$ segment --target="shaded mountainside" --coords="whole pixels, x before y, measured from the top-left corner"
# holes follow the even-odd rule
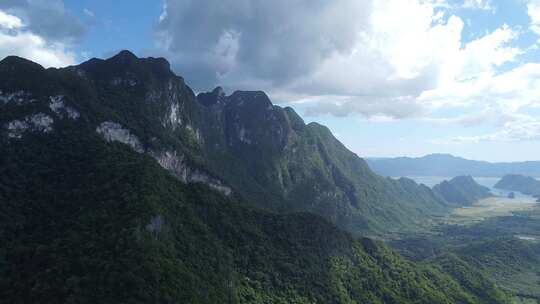
[[[496,183],[495,188],[507,190],[512,191],[516,191],[520,192],[524,194],[531,195],[536,197],[540,196],[540,181],[539,181],[532,177],[528,176],[512,174],[504,175],[503,178]]]
[[[451,205],[456,207],[469,206],[481,199],[493,196],[488,188],[480,185],[470,176],[459,176],[448,181],[444,181],[434,186],[433,191]]]
[[[104,134],[96,132],[96,126],[81,106],[68,104],[58,105],[23,104],[25,100],[14,97],[0,108],[20,102],[22,118],[8,126],[0,141],[0,303],[351,303],[496,303],[508,303],[507,295],[481,276],[470,277],[474,271],[460,265],[457,272],[451,264],[446,269],[407,262],[381,243],[366,239],[355,239],[318,216],[305,213],[282,215],[251,209],[240,199],[221,188],[204,171],[190,172],[191,183],[182,183],[178,172],[164,170],[153,155],[136,152],[146,148],[124,129],[102,127]],[[2,124],[16,118],[6,111],[0,111]],[[28,113],[34,106],[43,111],[43,115]],[[121,138],[125,143],[108,142],[112,138]]]
[[[107,60],[93,59],[80,65],[61,69],[44,69],[36,64],[17,57],[8,57],[0,63],[0,99],[3,103],[0,117],[5,135],[15,140],[27,131],[47,132],[55,127],[60,116],[79,121],[109,141],[126,143],[136,151],[149,155],[184,182],[202,182],[227,195],[239,197],[258,207],[281,212],[306,211],[320,215],[354,233],[382,234],[411,231],[427,225],[426,219],[446,213],[448,207],[428,188],[407,179],[394,180],[378,176],[369,169],[366,162],[345,148],[326,127],[313,123],[307,124],[291,109],[273,105],[263,92],[235,92],[227,97],[219,87],[212,92],[195,95],[182,79],[172,73],[166,60],[159,58],[138,58],[126,50]]]
[[[482,161],[475,161],[453,156],[448,154],[431,154],[423,157],[415,158],[406,157],[388,158],[371,158],[367,159],[370,168],[375,172],[384,176],[454,176],[467,175],[487,177],[501,177],[507,174],[520,174],[540,177],[540,161],[535,161],[499,163],[494,163]]]

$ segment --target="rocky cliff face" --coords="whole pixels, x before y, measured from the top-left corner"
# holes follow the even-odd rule
[[[385,232],[420,228],[425,218],[445,211],[445,206],[431,191],[410,181],[385,179],[372,173],[363,160],[348,150],[323,126],[313,123],[306,125],[292,109],[275,106],[263,91],[239,91],[227,96],[221,88],[196,96],[180,77],[171,72],[168,62],[161,58],[138,58],[128,51],[123,51],[108,60],[92,59],[79,65],[61,69],[44,69],[36,64],[17,57],[9,57],[0,62],[0,97],[2,111],[0,121],[4,141],[19,140],[27,134],[34,132],[46,133],[71,125],[76,125],[112,143],[126,144],[136,151],[150,155],[182,181],[189,183],[204,183],[223,194],[241,196],[261,207],[284,212],[307,211],[318,214],[355,233]]]
[[[106,141],[126,144],[139,153],[147,153],[155,158],[164,168],[169,170],[185,182],[202,182],[225,194],[230,194],[232,189],[195,164],[190,157],[193,146],[198,146],[202,140],[199,130],[193,126],[192,118],[198,116],[192,112],[197,106],[193,92],[184,84],[183,80],[172,73],[167,62],[163,59],[139,59],[128,51],[124,51],[107,60],[93,59],[80,65],[63,69],[44,69],[21,58],[9,57],[1,62],[0,71],[12,69],[13,73],[2,73],[2,99],[7,121],[2,120],[4,134],[13,140],[22,138],[26,132],[51,132],[59,122],[66,119],[76,121],[82,119],[80,123],[93,130]],[[32,67],[35,71],[36,79],[28,81],[24,67]]]
[[[227,97],[219,87],[211,92],[198,94],[198,101],[212,113],[213,117],[209,126],[201,126],[203,136],[209,139],[205,142],[208,164],[223,180],[230,181],[240,193],[266,208],[282,211],[308,211],[321,215],[348,230],[357,233],[383,232],[420,228],[426,217],[446,211],[444,204],[428,187],[420,186],[408,179],[395,180],[382,178],[371,172],[364,160],[348,150],[335,138],[327,128],[316,123],[307,124],[291,109],[273,105],[264,92],[247,92],[237,91]]]

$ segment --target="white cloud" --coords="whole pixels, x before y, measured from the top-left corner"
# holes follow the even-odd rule
[[[472,9],[476,9],[492,11],[495,9],[492,4],[491,1],[487,0],[465,0],[462,6],[463,8]]]
[[[529,28],[534,32],[539,35],[540,35],[540,0],[527,0],[527,12],[530,19],[530,24]]]
[[[22,22],[18,17],[10,15],[0,10],[0,27],[7,29],[14,29],[19,28],[23,26]]]
[[[379,121],[414,118],[427,123],[473,127],[481,125],[499,130],[483,135],[459,140],[502,140],[535,138],[536,123],[527,113],[528,109],[540,107],[540,63],[520,62],[521,55],[535,51],[535,46],[517,47],[522,30],[504,24],[471,40],[470,35],[460,15],[464,10],[482,10],[495,13],[494,1],[468,0],[457,1],[435,0],[336,1],[319,6],[314,4],[307,11],[301,1],[291,7],[286,1],[270,6],[263,1],[232,0],[228,5],[215,5],[209,0],[199,0],[196,4],[187,5],[185,0],[167,0],[158,29],[160,45],[165,54],[171,54],[176,67],[189,78],[192,67],[187,62],[205,71],[200,79],[213,81],[202,84],[210,86],[216,81],[229,88],[264,89],[278,102],[299,103],[309,116],[329,114],[339,116],[359,114],[368,119]],[[527,7],[532,30],[540,29],[540,0],[528,0]],[[194,34],[184,30],[193,28],[197,29]],[[194,7],[200,13],[192,18]],[[186,40],[192,41],[189,47],[184,44]],[[264,10],[264,18],[257,14]]]
[[[313,73],[324,59],[336,53],[347,53],[352,50],[360,30],[366,26],[372,0],[339,0],[335,1],[287,0],[268,1],[264,0],[234,0],[217,3],[211,0],[166,0],[156,28],[157,44],[163,54],[172,61],[173,66],[183,73],[197,89],[209,89],[216,84],[236,86],[247,83],[255,84],[266,83],[273,87],[282,87],[300,77]],[[226,56],[216,56],[216,50],[231,42],[231,47]]]
[[[79,19],[71,14],[65,7],[64,0],[2,0],[0,3],[0,10],[7,14],[17,17],[24,25],[26,30],[39,36],[49,42],[76,43],[83,37],[86,31],[86,25]]]
[[[83,11],[83,13],[89,17],[95,17],[95,13],[89,9],[88,8],[84,8]]]
[[[48,67],[54,66],[55,67],[70,65],[75,63],[75,55],[71,52],[67,50],[66,45],[59,42],[49,43],[42,37],[27,30],[21,19],[16,16],[12,15],[0,10],[0,58],[11,55],[15,55],[29,59]]]
[[[523,51],[510,44],[517,36],[517,32],[504,25],[494,31],[476,40],[471,41],[461,48],[454,49],[448,52],[441,65],[440,81],[435,89],[425,91],[418,97],[420,101],[428,106],[437,108],[447,106],[469,106],[475,103],[486,103],[486,107],[491,104],[490,99],[503,83],[497,80],[501,76],[496,76],[498,67],[506,63],[514,61]]]
[[[540,140],[540,120],[537,119],[528,115],[517,115],[505,123],[496,131],[482,135],[468,136],[458,136],[447,139],[442,139],[433,141],[434,143],[445,144],[477,143],[482,142],[508,142]]]
[[[289,89],[299,92],[310,92],[320,95],[315,100],[313,109],[308,110],[307,114],[318,114],[327,113],[339,115],[359,113],[368,117],[372,115],[385,115],[396,118],[401,118],[424,115],[437,108],[445,106],[460,106],[472,104],[470,98],[496,74],[497,67],[515,60],[523,51],[511,45],[518,35],[516,31],[505,25],[496,30],[466,44],[462,42],[463,20],[453,14],[445,19],[441,17],[442,11],[436,9],[442,4],[422,1],[387,0],[374,3],[370,28],[362,33],[353,52],[349,54],[336,54],[324,61],[316,72],[292,84]]]

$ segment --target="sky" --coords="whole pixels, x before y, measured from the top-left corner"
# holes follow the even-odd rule
[[[348,148],[363,157],[420,156],[431,153],[448,153],[472,159],[494,161],[540,160],[540,4],[540,0],[232,0],[225,1],[208,0],[0,0],[0,58],[10,55],[25,57],[48,67],[61,67],[80,63],[93,57],[106,58],[125,48],[140,56],[166,57],[177,75],[181,75],[196,92],[207,91],[219,85],[229,94],[236,90],[264,90],[275,104],[292,107],[308,122],[314,121],[327,125]]]

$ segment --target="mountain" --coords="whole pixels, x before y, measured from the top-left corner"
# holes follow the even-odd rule
[[[258,209],[234,185],[203,165],[215,164],[205,159],[214,155],[202,148],[217,133],[206,133],[202,118],[212,117],[216,112],[202,110],[204,105],[188,102],[193,96],[180,78],[173,75],[163,59],[139,59],[126,51],[106,61],[92,60],[79,66],[62,69],[45,69],[21,58],[9,57],[0,62],[0,241],[0,303],[368,303],[508,303],[508,295],[482,276],[469,276],[475,271],[454,261],[445,267],[410,263],[379,242],[364,238],[356,239],[319,216],[303,212],[282,214]],[[216,120],[207,120],[209,130],[215,127]],[[412,183],[405,179],[396,185]],[[482,286],[482,293],[474,286]]]
[[[444,181],[434,186],[433,191],[442,197],[447,202],[453,206],[461,207],[462,206],[470,206],[478,200],[492,196],[490,192],[489,188],[480,185],[470,176],[459,176],[448,181]]]
[[[346,149],[331,133],[328,128],[316,123],[305,124],[293,109],[274,106],[264,92],[235,92],[227,97],[219,87],[213,92],[199,94],[197,100],[215,115],[212,129],[208,129],[204,123],[199,127],[205,139],[204,149],[210,161],[206,164],[217,176],[231,183],[232,187],[243,196],[259,203],[260,207],[281,211],[306,211],[321,215],[353,233],[393,232],[417,229],[423,218],[444,213],[445,207],[428,188],[406,179],[395,180],[382,178],[371,171],[363,159]]]
[[[512,174],[504,175],[503,178],[496,183],[495,188],[507,190],[512,191],[516,191],[520,192],[524,194],[535,196],[540,196],[540,181],[539,181],[532,177],[528,176]]]
[[[319,217],[307,214],[279,215],[247,208],[202,184],[183,184],[159,166],[156,161],[121,144],[108,144],[76,122],[57,118],[54,131],[27,134],[20,140],[3,144],[0,149],[2,164],[1,184],[0,231],[3,240],[0,246],[0,303],[68,302],[89,303],[280,303],[288,302],[305,303],[348,303],[352,300],[363,303],[379,303],[390,301],[397,303],[488,303],[476,299],[474,294],[434,268],[418,268],[402,259],[383,245],[367,239],[356,240]]]
[[[138,152],[150,155],[184,182],[203,182],[227,195],[238,196],[257,207],[280,212],[309,212],[320,215],[343,228],[356,234],[377,234],[400,233],[419,229],[427,225],[425,219],[444,214],[448,209],[429,189],[406,179],[395,180],[381,177],[371,171],[364,160],[348,150],[323,126],[316,123],[305,124],[293,109],[273,105],[265,93],[258,91],[238,91],[226,96],[221,88],[196,96],[181,78],[172,73],[166,60],[161,58],[138,58],[128,51],[124,51],[106,60],[92,59],[80,65],[61,69],[44,69],[20,58],[8,57],[2,63],[0,81],[5,110],[1,115],[9,136],[13,138],[21,137],[27,130],[47,132],[54,127],[54,116],[82,115],[78,120],[108,141],[126,143]]]
[[[402,157],[394,158],[371,158],[365,159],[373,171],[384,176],[456,176],[467,175],[487,177],[501,177],[507,174],[522,174],[536,177],[540,177],[540,161],[512,162],[505,162],[495,163],[480,161],[469,160],[447,154],[432,154],[417,158]]]

